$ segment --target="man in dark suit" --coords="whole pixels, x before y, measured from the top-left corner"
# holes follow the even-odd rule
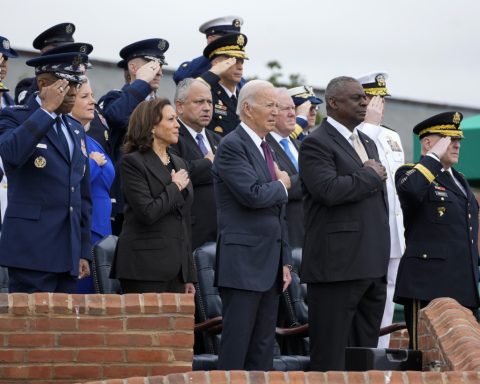
[[[211,171],[215,153],[221,137],[214,132],[205,129],[212,117],[212,98],[209,88],[201,81],[190,78],[181,81],[177,87],[175,98],[176,109],[180,126],[178,143],[171,146],[171,151],[186,160],[189,166],[189,174],[194,190],[194,200],[191,208],[192,220],[192,250],[207,242],[216,241],[217,234],[216,209],[213,188],[213,177]]]
[[[258,370],[267,371],[272,369],[275,330],[280,292],[290,284],[291,252],[288,243],[287,224],[285,218],[285,204],[288,200],[288,190],[290,186],[290,179],[286,172],[280,171],[273,161],[271,150],[264,139],[267,133],[273,130],[278,109],[275,88],[266,81],[254,80],[245,84],[239,95],[238,111],[242,122],[233,132],[222,139],[215,156],[213,168],[214,178],[214,188],[217,206],[218,229],[216,273],[215,278],[222,300],[223,328],[219,355],[218,370]]]
[[[292,140],[289,136],[295,129],[296,122],[295,109],[295,105],[286,88],[277,88],[277,101],[279,105],[279,111],[276,117],[275,127],[273,131],[266,136],[266,140],[269,144],[275,153],[278,167],[289,174],[291,181],[291,186],[288,196],[288,203],[286,208],[288,225],[289,243],[290,247],[303,247],[304,228],[303,217],[302,189],[298,171],[298,158],[299,142]]]
[[[453,111],[436,115],[416,125],[412,131],[420,137],[422,156],[417,164],[406,164],[398,169],[395,176],[396,187],[404,215],[406,248],[399,267],[394,297],[394,301],[404,305],[405,318],[410,338],[410,348],[417,349],[417,326],[418,311],[429,304],[431,300],[441,297],[451,297],[475,313],[480,305],[478,290],[479,271],[478,230],[478,204],[472,191],[463,175],[452,167],[459,162],[460,142],[463,138],[463,133],[460,128],[462,117],[461,113]]]
[[[75,101],[77,89],[81,83],[88,57],[79,53],[65,53],[40,57],[27,61],[27,65],[35,67],[37,84],[40,91],[29,99],[25,106],[18,106],[2,110],[0,117],[0,153],[9,182],[8,193],[8,203],[0,244],[0,264],[9,268],[9,292],[56,292],[75,293],[77,279],[89,275],[88,260],[91,260],[90,236],[91,204],[88,161],[83,127],[69,115]]]
[[[379,162],[375,143],[355,128],[364,120],[368,102],[363,89],[359,82],[349,77],[339,77],[330,81],[326,89],[327,117],[320,126],[303,140],[299,155],[300,175],[304,188],[305,240],[301,270],[301,280],[307,284],[309,309],[311,369],[320,371],[345,370],[345,347],[376,347],[386,297],[386,276],[389,258],[390,239],[389,235],[387,197],[384,189],[385,169]]]
[[[245,52],[245,47],[247,43],[247,38],[244,34],[238,33],[231,33],[217,39],[209,44],[204,51],[204,56],[211,60],[212,68],[208,71],[204,73],[198,78],[206,83],[210,87],[213,101],[213,115],[212,120],[207,128],[223,136],[234,130],[240,122],[237,112],[237,87],[242,79],[244,60],[248,58]]]

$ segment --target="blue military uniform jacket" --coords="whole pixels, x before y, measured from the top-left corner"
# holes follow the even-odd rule
[[[15,105],[15,103],[13,99],[9,94],[8,92],[2,92],[0,95],[2,98],[2,105],[1,103],[2,108],[7,107],[9,107]]]
[[[0,244],[0,265],[5,266],[56,273],[68,272],[74,276],[78,275],[80,257],[91,261],[90,242],[90,228],[91,204],[88,161],[86,155],[84,129],[78,121],[67,115],[62,117],[73,142],[73,151],[71,159],[63,148],[53,127],[55,122],[48,113],[41,109],[34,95],[27,101],[26,105],[3,109],[0,115],[0,153],[9,182],[7,207]]]
[[[480,303],[477,286],[479,278],[478,269],[479,256],[477,247],[478,225],[478,204],[471,190],[463,176],[452,168],[452,173],[461,184],[466,193],[462,192],[448,172],[442,172],[442,166],[440,162],[428,156],[424,156],[418,164],[406,164],[398,169],[395,176],[396,186],[404,216],[406,249],[399,266],[394,300],[401,304],[405,298],[429,301],[439,297],[451,297],[466,307],[478,307]]]
[[[211,62],[207,58],[202,55],[196,58],[191,61],[187,61],[183,62],[173,74],[173,79],[175,82],[177,84],[184,79],[189,78],[195,78],[199,76],[208,71],[211,67]]]
[[[198,78],[198,79],[207,83],[211,89],[213,108],[213,115],[210,123],[207,128],[222,136],[226,135],[232,131],[240,124],[240,120],[236,113],[237,101],[233,101],[228,95],[223,87],[219,83],[220,77],[211,72],[207,71]]]

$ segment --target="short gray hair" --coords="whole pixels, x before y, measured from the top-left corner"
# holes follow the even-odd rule
[[[177,100],[182,101],[182,102],[186,100],[187,96],[189,90],[192,85],[198,82],[198,83],[202,84],[208,88],[206,84],[199,80],[192,78],[185,78],[178,83],[175,94],[174,99],[174,103],[178,102],[177,101]]]
[[[244,106],[246,102],[251,105],[256,104],[256,100],[257,94],[262,88],[274,88],[273,84],[267,81],[263,80],[259,80],[255,79],[257,80],[252,80],[243,85],[241,89],[238,97],[237,110],[237,114],[241,119],[244,114]]]
[[[325,91],[325,100],[327,100],[331,97],[334,97],[338,95],[340,91],[344,88],[346,84],[352,82],[359,83],[358,80],[352,77],[345,76],[341,76],[333,79],[329,82]]]

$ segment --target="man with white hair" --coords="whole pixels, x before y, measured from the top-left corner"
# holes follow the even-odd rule
[[[271,149],[264,137],[274,129],[278,108],[276,91],[272,84],[261,80],[253,80],[242,87],[239,96],[237,110],[241,123],[228,135],[223,138],[218,147],[213,164],[214,189],[217,206],[218,229],[216,274],[215,278],[222,300],[223,328],[219,355],[218,370],[254,370],[267,371],[272,369],[276,319],[280,293],[290,284],[291,254],[288,240],[285,210],[291,178],[274,163]]]

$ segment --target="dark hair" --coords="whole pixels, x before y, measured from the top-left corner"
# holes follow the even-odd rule
[[[123,150],[126,153],[130,153],[134,151],[138,151],[144,153],[151,149],[153,141],[152,131],[153,127],[161,121],[163,117],[162,112],[163,108],[167,105],[171,105],[170,101],[165,98],[158,98],[148,101],[143,101],[135,108],[130,117]]]

